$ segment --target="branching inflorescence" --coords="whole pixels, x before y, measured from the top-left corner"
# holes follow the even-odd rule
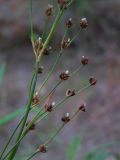
[[[40,99],[41,94],[41,91],[45,85],[46,85],[58,63],[65,50],[68,49],[73,42],[78,37],[80,33],[88,27],[88,22],[86,18],[82,18],[80,21],[79,25],[79,29],[76,34],[72,38],[68,38],[67,35],[68,31],[71,30],[72,26],[73,26],[73,22],[72,18],[68,18],[65,23],[65,31],[63,36],[61,40],[60,49],[60,50],[52,67],[48,73],[45,79],[39,88],[36,88],[36,86],[38,75],[42,74],[44,70],[44,67],[40,65],[41,60],[42,56],[49,55],[52,51],[53,53],[52,47],[49,45],[57,28],[58,27],[61,20],[67,9],[71,6],[74,1],[75,0],[58,0],[58,12],[48,35],[46,37],[46,29],[47,25],[45,26],[45,30],[43,32],[42,36],[36,39],[34,37],[32,17],[32,0],[30,2],[30,8],[31,30],[31,40],[33,49],[35,56],[35,66],[33,75],[31,81],[29,91],[28,104],[27,104],[25,113],[13,133],[9,139],[0,156],[0,160],[12,160],[14,159],[21,142],[26,135],[32,130],[35,130],[36,126],[36,124],[38,124],[47,116],[52,112],[54,112],[58,107],[62,106],[64,102],[65,102],[69,99],[78,95],[85,90],[90,87],[96,85],[97,81],[94,77],[90,77],[88,80],[87,84],[81,88],[77,89],[68,89],[66,92],[65,96],[58,102],[52,102],[51,104],[49,100],[51,97],[55,92],[58,86],[67,81],[80,71],[84,66],[88,65],[89,61],[88,57],[82,56],[80,62],[80,63],[75,70],[71,72],[67,70],[59,74],[59,79],[56,83],[52,89],[45,97],[41,98]],[[61,124],[53,135],[47,139],[45,143],[41,144],[33,153],[30,157],[27,158],[27,160],[31,159],[37,154],[42,153],[46,153],[50,144],[62,129],[82,112],[86,112],[86,104],[82,104],[75,110],[73,114],[66,113],[61,119]],[[45,10],[46,22],[47,23],[49,20],[54,14],[54,6],[52,5],[48,5],[47,9]],[[35,107],[41,105],[41,107],[35,116],[30,120],[28,120],[28,117],[31,112]],[[9,151],[8,147],[14,137],[15,133],[19,129],[17,137],[15,142]]]

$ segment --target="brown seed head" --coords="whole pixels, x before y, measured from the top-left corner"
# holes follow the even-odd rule
[[[89,59],[83,56],[82,57],[81,62],[83,65],[87,65],[89,61]]]
[[[32,124],[29,128],[28,130],[30,131],[35,130],[36,125],[34,124]],[[30,123],[31,121],[28,121],[26,124],[26,128]]]
[[[39,97],[36,95],[35,95],[32,100],[32,105],[37,105],[35,104],[39,103]]]
[[[63,80],[68,80],[69,78],[69,71],[68,70],[60,74],[60,79]]]
[[[69,18],[66,22],[66,26],[69,28],[71,28],[73,24],[72,19],[73,18]]]
[[[45,55],[49,55],[51,53],[52,49],[52,47],[50,46],[44,50],[43,54]]]
[[[66,93],[67,98],[68,97],[75,96],[76,92],[75,94],[75,90],[67,90]]]
[[[36,52],[37,52],[42,49],[43,45],[42,40],[40,37],[34,42],[34,48]]]
[[[42,153],[46,153],[47,151],[47,149],[45,145],[43,143],[41,146],[40,144],[39,151]]]
[[[52,112],[53,110],[54,105],[55,107],[55,102],[52,102],[52,104],[45,104],[45,106],[44,107],[47,112]]]
[[[66,39],[68,40],[63,39],[65,40],[62,40],[61,45],[62,50],[63,49],[67,48],[70,44],[70,38]]]
[[[51,5],[49,4],[45,12],[45,14],[48,18],[49,17],[53,15],[53,5]]]
[[[86,103],[82,104],[79,108],[80,111],[85,112],[86,112],[86,104],[84,104]]]
[[[89,83],[92,85],[90,86],[95,85],[96,85],[97,81],[94,77],[92,77],[89,79]]]
[[[68,123],[70,120],[70,118],[69,113],[66,113],[64,117],[61,118],[61,119],[64,123]]]
[[[80,24],[81,28],[87,28],[88,26],[88,22],[86,18],[82,18],[80,21]]]
[[[67,9],[67,5],[69,1],[70,0],[58,0],[58,2],[60,9]]]

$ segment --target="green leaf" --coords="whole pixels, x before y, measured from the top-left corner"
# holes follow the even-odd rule
[[[30,1],[30,10],[29,8],[30,12],[30,21],[31,35],[31,39],[32,43],[34,43],[35,37],[35,35],[33,31],[33,16],[32,18],[33,12],[33,7],[32,9],[33,5],[33,1],[31,0]]]
[[[9,114],[8,114],[5,116],[1,118],[0,119],[0,126],[6,125],[5,124],[19,116],[23,115],[25,112],[26,108],[21,108],[19,109],[18,109],[15,111]],[[36,107],[32,110],[37,113],[41,110],[37,107]],[[42,111],[41,114],[43,113]]]
[[[24,113],[25,109],[24,108],[20,108],[22,109],[19,109],[1,118],[0,119],[0,126],[4,125],[18,116],[19,116]]]
[[[1,65],[0,68],[0,86],[2,84],[5,73],[6,69],[6,64],[5,63]]]
[[[66,155],[68,160],[76,160],[78,150],[79,150],[81,143],[81,141],[79,137],[74,137],[76,138],[73,138],[70,142],[66,151]]]
[[[86,155],[84,160],[106,160],[106,159],[109,155],[109,153],[104,149],[100,150],[96,150],[92,152],[90,152],[90,153]]]

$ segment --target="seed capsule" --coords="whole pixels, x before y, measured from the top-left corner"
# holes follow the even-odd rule
[[[71,41],[69,37],[66,41],[65,38],[61,43],[61,48],[63,49],[67,48],[70,44],[70,40]]]
[[[42,153],[46,153],[47,151],[47,149],[45,145],[43,143],[41,146],[40,144],[39,151]]]
[[[40,50],[41,50],[43,46],[42,39],[40,37],[35,41],[34,46],[36,53]]]
[[[58,0],[58,2],[60,9],[67,9],[67,5],[69,0]]]
[[[82,18],[80,21],[80,24],[81,28],[87,28],[88,26],[88,22],[86,18]]]
[[[86,112],[86,107],[85,109],[86,105],[87,104],[82,104],[79,108],[80,111],[85,112]]]
[[[89,61],[88,58],[87,58],[83,56],[82,57],[81,62],[83,65],[87,65]]]
[[[28,130],[32,130],[30,131],[35,130],[36,125],[34,124],[32,124],[29,128]],[[26,124],[26,128],[30,123],[31,121],[28,121]]]
[[[37,105],[35,104],[39,103],[39,97],[36,95],[35,95],[32,100],[32,105]]]
[[[68,123],[70,121],[70,117],[69,113],[66,113],[64,117],[61,118],[61,119],[64,123]]]
[[[43,54],[45,55],[49,55],[51,53],[52,49],[52,47],[50,46],[44,50]]]
[[[89,83],[92,85],[96,85],[97,81],[94,77],[92,77],[89,79]]]
[[[43,72],[44,67],[42,65],[40,68],[39,66],[38,73],[40,74],[44,73]]]
[[[60,74],[60,79],[63,80],[68,80],[69,76],[69,71],[67,69],[66,71]]]
[[[49,17],[53,15],[53,5],[50,5],[49,3],[47,10],[46,8],[45,14],[48,18]]]
[[[71,28],[73,24],[72,19],[73,18],[69,18],[66,22],[66,26],[69,28]]]
[[[67,90],[66,93],[67,98],[68,97],[75,96],[76,92],[75,94],[75,90]]]
[[[52,104],[45,104],[45,106],[44,106],[46,111],[48,112],[52,112],[53,110],[54,105],[55,107],[55,102],[52,102]]]

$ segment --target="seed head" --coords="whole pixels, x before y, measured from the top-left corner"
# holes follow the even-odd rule
[[[88,24],[88,22],[86,18],[82,18],[80,21],[80,24],[81,28],[87,28]]]
[[[48,112],[52,112],[54,105],[55,107],[55,102],[52,102],[52,104],[45,104],[45,106],[44,106],[46,111]]]
[[[43,46],[42,39],[40,37],[34,42],[34,46],[36,53],[40,50],[41,50]]]
[[[38,68],[38,73],[40,74],[44,73],[43,72],[44,67],[42,66]]]
[[[30,131],[35,130],[36,125],[34,124],[32,124],[29,128],[28,130]],[[26,128],[30,123],[31,121],[28,121],[26,124]]]
[[[63,9],[67,9],[67,5],[69,1],[70,0],[58,0],[58,3],[61,10]]]
[[[39,151],[42,153],[46,153],[47,151],[47,149],[45,145],[43,143],[41,146],[40,144]]]
[[[66,113],[64,117],[61,118],[61,119],[64,123],[68,123],[70,121],[70,117],[69,113]]]
[[[43,54],[45,55],[49,55],[51,53],[52,49],[52,47],[50,46],[44,50]]]
[[[81,61],[82,65],[87,65],[89,61],[89,59],[84,56],[83,55]]]
[[[67,48],[70,44],[70,40],[71,41],[69,37],[66,41],[65,38],[61,43],[61,48],[63,49]]]
[[[71,28],[73,24],[72,19],[73,18],[69,18],[66,22],[66,26],[69,28]]]
[[[53,15],[53,5],[51,5],[49,4],[45,12],[45,14],[48,18],[49,17]]]
[[[66,71],[60,74],[60,79],[63,80],[68,80],[69,76],[69,71],[67,69]]]
[[[32,105],[37,105],[35,104],[39,103],[39,97],[36,95],[35,95],[32,100]]]
[[[92,85],[90,86],[95,85],[96,85],[97,81],[94,77],[92,77],[89,79],[89,83]]]
[[[84,104],[86,103],[82,104],[79,108],[80,111],[85,112],[86,112],[86,104]]]
[[[66,91],[66,96],[68,97],[75,96],[76,92],[75,94],[75,90],[70,90],[70,89]]]

